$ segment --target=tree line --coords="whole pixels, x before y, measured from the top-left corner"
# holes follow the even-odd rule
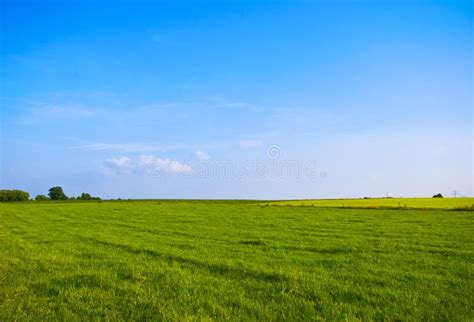
[[[83,192],[80,196],[76,197],[68,197],[60,186],[49,188],[47,196],[42,194],[36,196],[35,199],[36,201],[57,200],[101,200],[101,198],[92,196],[88,193]],[[25,191],[19,190],[0,190],[0,202],[6,202],[29,201],[29,193]]]
[[[29,200],[29,193],[24,191],[18,190],[0,190],[0,202],[10,202],[21,201],[25,201]]]

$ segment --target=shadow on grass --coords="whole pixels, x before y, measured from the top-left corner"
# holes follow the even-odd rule
[[[192,258],[186,258],[181,256],[177,256],[159,252],[154,250],[134,247],[130,245],[116,243],[89,237],[80,237],[82,239],[95,244],[119,249],[131,254],[144,255],[164,260],[167,260],[209,271],[211,273],[222,275],[227,277],[246,278],[270,281],[275,282],[287,281],[288,277],[281,274],[250,270],[243,267],[234,267],[226,264],[205,262]]]
[[[46,297],[54,297],[61,296],[62,291],[68,289],[72,288],[76,289],[85,288],[97,288],[104,289],[109,288],[107,281],[100,278],[99,276],[91,274],[76,274],[67,276],[54,278],[50,280],[36,283],[32,287],[34,292],[37,296]]]

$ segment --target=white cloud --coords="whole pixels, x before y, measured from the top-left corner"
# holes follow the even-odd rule
[[[193,150],[207,148],[216,148],[224,146],[222,145],[192,145],[186,144],[164,145],[137,144],[120,144],[98,143],[94,143],[90,144],[86,144],[74,146],[70,148],[83,150],[88,151],[106,151],[129,152],[149,152],[158,151],[185,150]]]
[[[115,165],[113,166],[122,167],[130,167],[131,163],[131,159],[127,157],[120,157],[118,158],[110,158],[106,160],[109,163]]]
[[[192,168],[188,165],[175,160],[165,159],[156,158],[153,165],[152,166],[159,170],[167,172],[176,173],[184,173],[191,172]]]
[[[125,156],[106,159],[105,163],[105,167],[102,172],[104,175],[124,175],[133,173],[140,174],[146,173],[147,174],[156,174],[160,173],[171,174],[178,174],[187,173],[192,171],[192,167],[179,161],[166,158],[161,158],[150,155],[141,155],[134,160]]]
[[[46,114],[49,117],[65,118],[65,117],[69,118],[74,117],[90,117],[95,115],[96,111],[90,108],[79,105],[46,105],[33,109],[33,114],[44,115]]]
[[[192,167],[186,164],[179,161],[166,158],[166,159],[155,157],[151,155],[141,155],[138,160],[137,165],[140,168],[145,168],[150,173],[183,173],[192,172]]]
[[[211,157],[206,153],[202,151],[199,150],[195,152],[195,154],[199,161],[206,161],[210,160]]]
[[[261,140],[241,140],[239,143],[241,149],[247,149],[260,147],[263,145],[263,141]]]
[[[152,164],[154,162],[155,158],[154,156],[150,155],[142,155],[139,157],[138,164],[138,165],[143,166],[148,166]]]
[[[250,104],[246,102],[240,101],[234,101],[218,96],[211,96],[206,99],[213,105],[214,105],[218,107],[239,108],[245,108],[250,107]]]
[[[181,103],[174,102],[171,102],[167,103],[156,103],[139,106],[136,111],[145,112],[143,113],[158,112],[169,113],[172,109],[176,109],[185,107],[185,105]],[[175,112],[174,110],[172,111]]]
[[[107,175],[118,174],[130,174],[133,169],[133,164],[131,159],[127,157],[123,156],[122,157],[114,158],[109,158],[105,160],[105,168],[103,169],[103,173]]]
[[[68,120],[88,119],[96,117],[101,111],[101,110],[78,104],[67,104],[63,105],[59,104],[35,104],[34,106],[26,109],[26,113],[19,118],[18,122],[25,124],[47,123],[60,121],[62,122]]]

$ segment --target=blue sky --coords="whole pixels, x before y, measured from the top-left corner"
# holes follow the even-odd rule
[[[107,198],[308,198],[383,196],[430,196],[439,192],[448,195],[454,188],[464,195],[473,194],[472,43],[473,9],[470,1],[141,1],[128,2],[84,1],[1,1],[1,187],[24,189],[34,195],[46,192],[51,186],[62,185],[67,195],[77,195],[84,191]]]

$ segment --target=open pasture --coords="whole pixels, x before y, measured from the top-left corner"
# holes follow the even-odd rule
[[[89,320],[93,319],[126,320],[160,319],[173,320],[215,319],[248,320],[351,320],[360,319],[473,321],[474,275],[474,212],[433,210],[345,209],[309,207],[266,207],[257,202],[167,201],[115,201],[109,202],[20,203],[0,205],[0,320]]]

